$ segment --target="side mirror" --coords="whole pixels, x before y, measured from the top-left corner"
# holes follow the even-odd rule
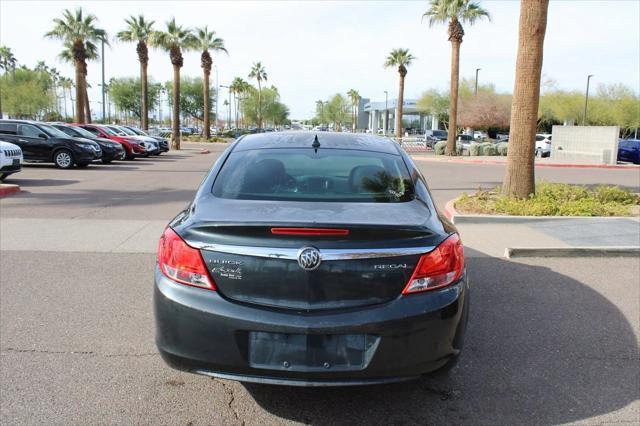
[[[48,139],[48,136],[47,135],[43,133],[39,133],[38,136],[39,138],[47,140],[45,139]]]

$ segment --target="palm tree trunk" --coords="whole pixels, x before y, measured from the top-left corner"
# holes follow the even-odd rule
[[[141,121],[141,125],[143,130],[148,130],[148,85],[147,64],[141,61]]]
[[[405,77],[400,74],[399,85],[399,91],[397,105],[396,129],[396,137],[399,141],[402,136],[402,121],[403,109],[404,87],[404,83]]]
[[[92,122],[90,105],[88,95],[86,80],[86,75],[85,75],[83,84],[84,86],[84,94],[85,118],[86,123],[90,123]]]
[[[450,94],[449,119],[449,128],[446,151],[446,155],[452,156],[456,155],[457,119],[458,99],[459,73],[459,67],[460,45],[459,41],[451,40],[452,48]]]
[[[62,88],[63,96],[64,106],[65,122],[68,117],[67,110],[66,94],[66,90],[63,86]]]
[[[205,139],[209,140],[210,134],[210,121],[209,90],[210,92],[209,85],[209,74],[205,69],[204,73],[203,86],[203,93],[204,115],[204,131],[203,129]]]
[[[75,106],[75,122],[80,123],[85,123],[84,108],[84,103],[85,99],[84,94],[84,75],[81,61],[75,61],[75,78],[76,82],[75,89],[76,93]]]
[[[522,0],[520,9],[519,36],[514,93],[513,93],[507,166],[502,188],[503,193],[512,197],[525,198],[531,194],[535,193],[535,177],[534,162],[535,136],[537,123],[544,41],[547,20],[548,0]]]
[[[180,67],[174,64],[173,71],[173,87],[172,114],[172,148],[178,150],[180,149],[180,108],[179,104],[180,94]]]

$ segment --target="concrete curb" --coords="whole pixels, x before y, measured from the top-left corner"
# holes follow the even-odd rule
[[[609,220],[630,219],[640,222],[640,218],[635,216],[517,216],[495,215],[467,215],[458,213],[454,206],[457,197],[447,202],[445,206],[444,213],[451,222],[455,224],[515,224],[538,223],[552,221],[581,220]]]
[[[19,185],[9,184],[0,184],[0,197],[8,196],[9,195],[20,192],[21,190]]]
[[[560,168],[586,168],[609,169],[631,169],[640,170],[640,165],[624,164],[615,165],[607,164],[586,164],[564,163],[535,163],[535,167]],[[460,164],[474,164],[497,165],[506,165],[507,161],[502,161],[479,159],[473,159],[465,160],[454,158],[440,158],[419,156],[421,157],[413,157],[420,161],[445,162]]]
[[[505,249],[504,258],[548,257],[636,257],[640,256],[640,246],[598,246],[596,247],[513,247]]]

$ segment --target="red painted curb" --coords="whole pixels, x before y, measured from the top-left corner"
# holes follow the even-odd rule
[[[20,192],[21,190],[19,186],[17,185],[0,185],[0,197],[8,196],[8,195]]]
[[[453,218],[457,215],[457,211],[455,210],[454,203],[457,198],[455,199],[449,200],[445,205],[444,211],[445,215],[449,220],[453,222]]]
[[[619,165],[599,164],[583,164],[561,163],[536,163],[534,167],[561,168],[587,168],[610,169],[633,169],[640,170],[640,165],[629,165],[623,164]],[[414,159],[426,161],[441,162],[447,162],[459,164],[479,164],[502,165],[506,165],[507,161],[481,160],[462,160],[451,158],[445,159],[426,157],[414,157]]]

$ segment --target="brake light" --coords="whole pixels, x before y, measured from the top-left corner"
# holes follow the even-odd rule
[[[275,235],[310,235],[333,236],[345,236],[349,234],[349,229],[319,228],[271,228],[271,233]]]
[[[214,281],[210,277],[201,254],[198,250],[190,246],[171,228],[167,227],[160,239],[158,247],[158,263],[163,274],[174,281],[184,284],[212,290],[216,289]]]
[[[462,275],[464,268],[464,256],[463,247],[460,239],[457,234],[453,234],[429,253],[422,255],[410,279],[402,293],[407,294],[420,292],[444,287],[457,281]]]

